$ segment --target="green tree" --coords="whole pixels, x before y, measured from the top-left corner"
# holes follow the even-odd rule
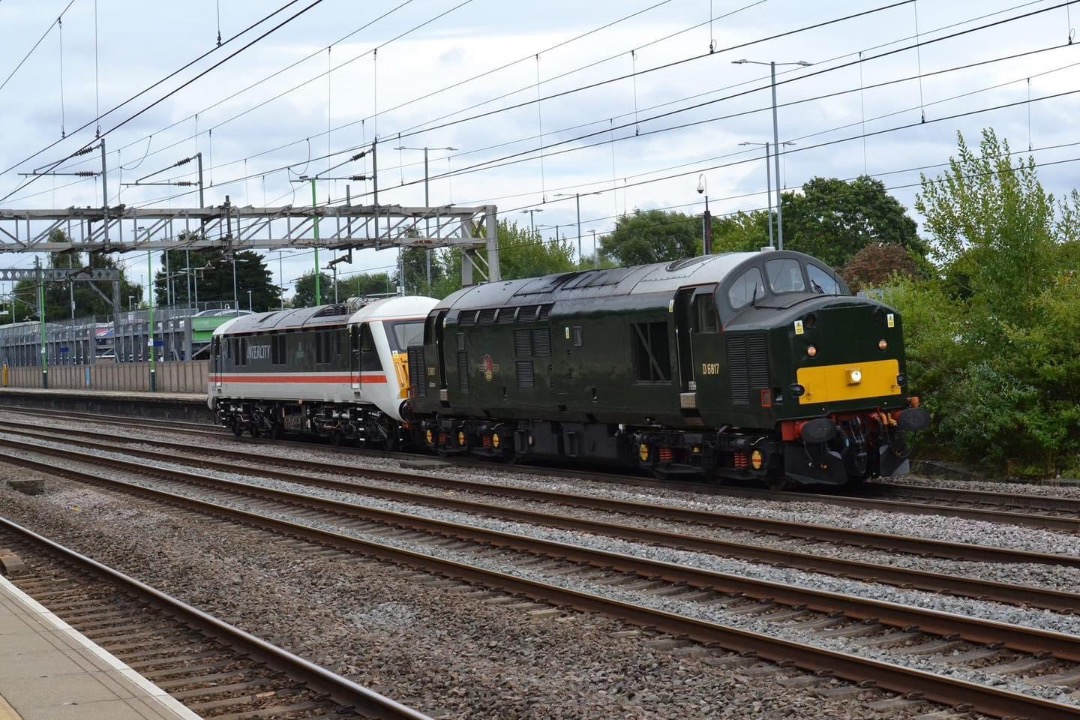
[[[366,297],[382,295],[394,292],[396,288],[392,278],[386,273],[371,274],[361,273],[351,277],[338,279],[338,295],[340,300],[352,297]]]
[[[701,250],[702,220],[679,212],[668,212],[656,209],[648,210],[635,209],[632,214],[620,216],[613,232],[600,238],[601,255],[610,257],[625,266],[667,262],[700,254]]]
[[[570,241],[564,238],[547,242],[537,233],[533,233],[513,222],[500,221],[498,225],[498,237],[501,277],[507,280],[542,276],[555,273],[571,271],[575,268],[574,256],[575,252]],[[442,280],[433,289],[432,296],[444,297],[461,287],[461,274],[462,252],[455,249],[443,253],[440,258],[443,267]],[[485,264],[487,259],[486,249],[477,252]]]
[[[898,283],[885,298],[903,312],[911,385],[924,397],[935,416],[937,445],[965,460],[1014,474],[1044,474],[1080,468],[1080,337],[1073,329],[1080,324],[1080,280],[1074,271],[1080,256],[1080,242],[1077,238],[1077,192],[1058,205],[1040,184],[1032,158],[1013,160],[1007,143],[988,130],[975,150],[959,136],[959,151],[939,178],[924,178],[916,206],[925,216],[939,273],[925,281]]]
[[[843,267],[859,250],[873,243],[893,243],[901,245],[920,257],[926,256],[928,247],[918,236],[916,223],[908,216],[904,207],[887,192],[883,183],[867,176],[862,176],[849,183],[836,178],[815,178],[804,184],[801,194],[786,194],[782,197],[784,242],[785,249],[803,252],[818,258],[836,268]]]
[[[154,289],[155,305],[166,306],[171,295],[173,306],[195,306],[196,296],[200,305],[210,302],[232,305],[234,301],[233,266],[232,256],[223,249],[214,248],[187,251],[180,249],[173,249],[155,256]],[[235,253],[236,301],[241,309],[248,309],[250,289],[250,302],[253,310],[260,311],[280,307],[281,289],[273,282],[273,274],[267,266],[265,257],[256,251],[242,250]],[[166,288],[167,276],[169,284]]]
[[[769,214],[764,211],[740,212],[733,215],[713,219],[713,252],[717,254],[727,252],[748,252],[760,250],[760,248],[768,245],[769,229],[768,231]]]
[[[303,275],[295,284],[292,304],[293,308],[312,307],[316,306],[315,289],[315,272],[311,271]],[[320,273],[320,286],[322,305],[333,301],[333,277],[325,273]]]
[[[431,284],[427,283],[427,248],[421,247],[405,247],[403,251],[402,264],[404,268],[405,279],[404,286],[406,294],[423,295],[430,295],[433,288],[439,285],[445,277],[446,269],[443,265],[434,251],[432,251],[431,266]],[[395,271],[392,277],[396,287],[399,273]]]
[[[1013,162],[1008,142],[998,139],[993,130],[985,130],[977,153],[958,135],[959,154],[951,159],[944,175],[935,179],[922,178],[922,189],[915,206],[926,218],[925,226],[933,236],[932,254],[936,261],[963,286],[980,313],[994,320],[982,328],[995,337],[1002,321],[1025,322],[1029,317],[1029,302],[1045,285],[1054,272],[1055,224],[1054,199],[1039,183],[1034,158]],[[1071,209],[1066,206],[1064,222],[1071,216]]]

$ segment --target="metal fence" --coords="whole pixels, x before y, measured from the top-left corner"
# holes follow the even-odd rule
[[[48,389],[59,389],[144,392],[150,392],[149,362],[99,362],[92,365],[82,365],[52,366],[48,368]],[[156,392],[206,394],[208,377],[208,361],[156,362]],[[25,388],[40,388],[44,386],[41,367],[7,367],[5,386]]]

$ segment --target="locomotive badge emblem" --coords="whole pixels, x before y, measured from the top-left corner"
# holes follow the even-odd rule
[[[495,373],[498,371],[498,365],[494,363],[490,354],[485,354],[479,366],[479,369],[483,374],[486,381],[492,381]]]

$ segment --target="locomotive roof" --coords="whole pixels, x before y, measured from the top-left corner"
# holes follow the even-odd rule
[[[364,305],[358,309],[348,303],[272,311],[238,317],[217,328],[216,335],[241,334],[279,330],[336,326],[358,322],[407,317],[423,318],[436,303],[434,299],[417,296],[406,296],[381,299]]]
[[[619,268],[577,271],[527,279],[490,283],[464,289],[447,297],[438,306],[460,310],[490,308],[504,305],[537,304],[559,301],[655,293],[672,293],[683,287],[721,282],[734,273],[755,262],[782,257],[795,257],[805,261],[814,260],[810,256],[790,251],[728,253],[684,259],[672,262]],[[829,267],[819,261],[814,261],[825,268]]]

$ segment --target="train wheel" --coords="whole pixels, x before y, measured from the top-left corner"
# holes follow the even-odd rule
[[[269,438],[272,440],[277,440],[281,438],[282,434],[282,428],[280,424],[274,421],[271,426],[269,433]]]
[[[243,432],[243,428],[240,420],[236,416],[232,420],[231,428],[234,436],[238,438],[242,436]]]
[[[258,425],[253,423],[250,428],[250,433],[252,438],[259,438],[261,434],[260,427],[259,429]]]
[[[330,440],[333,446],[338,447],[342,445],[343,439],[343,432],[339,429],[335,429],[330,432]]]

